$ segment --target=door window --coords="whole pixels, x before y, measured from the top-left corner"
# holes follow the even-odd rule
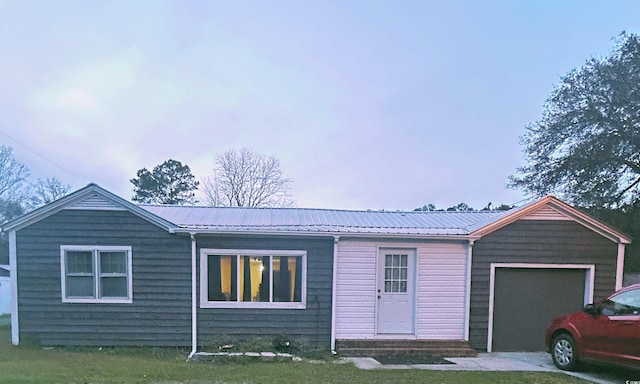
[[[385,293],[407,293],[408,265],[408,255],[404,254],[387,254],[385,257],[385,267],[384,290]]]

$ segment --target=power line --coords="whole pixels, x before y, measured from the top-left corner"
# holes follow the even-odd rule
[[[59,165],[50,160],[16,139],[4,132],[0,130],[0,134],[1,134],[17,144],[28,151],[37,156],[46,162],[50,164],[71,176],[77,180],[81,182],[84,180],[70,171]]]

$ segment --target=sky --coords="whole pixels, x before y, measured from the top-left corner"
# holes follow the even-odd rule
[[[379,0],[165,1],[58,1],[0,0],[0,145],[12,146],[15,157],[30,168],[32,180],[53,176],[77,189],[93,182],[128,200],[134,195],[131,180],[141,168],[149,169],[171,158],[188,165],[198,180],[212,175],[216,155],[244,147],[279,158],[284,173],[293,180],[291,193],[297,207],[314,208],[410,210],[428,203],[444,208],[464,202],[478,210],[488,204],[517,204],[528,198],[523,192],[507,188],[508,178],[525,162],[520,141],[526,126],[541,117],[544,102],[562,76],[591,58],[608,54],[620,32],[640,33],[640,1],[477,1]]]

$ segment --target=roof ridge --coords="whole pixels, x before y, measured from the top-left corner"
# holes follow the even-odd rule
[[[437,214],[445,213],[450,214],[485,213],[499,213],[506,212],[508,211],[488,210],[447,211],[446,210],[428,211],[420,211],[412,210],[408,211],[400,210],[388,210],[384,209],[378,210],[369,209],[365,210],[351,209],[323,208],[288,207],[227,207],[215,206],[193,205],[163,204],[137,204],[138,206],[143,207],[185,208],[186,209],[211,209],[234,210],[261,210],[265,211],[270,210],[295,211],[313,211],[336,212],[368,213],[391,214],[414,214],[418,215]]]
[[[356,228],[383,228],[406,229],[418,229],[424,227],[415,225],[411,226],[395,226],[371,225],[340,224],[330,223],[324,223],[302,224],[300,223],[290,224],[210,224],[188,223],[183,223],[179,226],[186,227],[204,225],[215,227],[253,227],[257,228],[278,227],[325,227]],[[450,225],[452,226],[445,225],[437,228],[446,229],[458,229],[462,227]]]

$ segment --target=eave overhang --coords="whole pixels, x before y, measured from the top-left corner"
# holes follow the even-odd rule
[[[560,200],[553,196],[547,196],[532,203],[516,209],[511,213],[470,233],[471,236],[480,238],[485,236],[516,221],[526,217],[545,207],[549,207],[560,213],[570,219],[584,226],[616,243],[623,244],[631,244],[631,238],[619,231],[595,218]]]
[[[97,195],[107,200],[122,210],[126,210],[139,217],[171,233],[173,233],[177,227],[176,225],[147,211],[128,201],[102,188],[94,183],[87,184],[87,186],[44,206],[34,210],[6,223],[2,227],[2,231],[5,232],[17,231],[35,223],[63,210],[67,209],[74,204],[92,196]]]

